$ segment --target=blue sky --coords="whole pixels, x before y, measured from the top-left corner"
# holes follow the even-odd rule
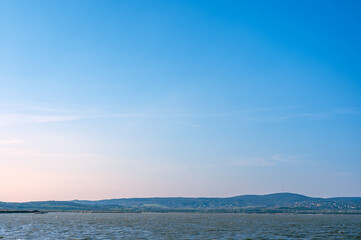
[[[360,16],[361,4],[356,1],[89,1],[32,1],[2,0],[0,6],[0,162],[4,173],[0,177],[0,200],[7,201],[89,199],[159,196],[231,196],[241,194],[261,194],[285,191],[315,196],[361,196],[360,184],[361,180],[361,88],[360,47],[361,37]]]

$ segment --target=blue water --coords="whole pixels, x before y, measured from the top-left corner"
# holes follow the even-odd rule
[[[361,239],[361,215],[303,215],[281,214],[212,214],[190,213],[136,213],[132,214],[116,213],[49,213],[47,214],[0,214],[0,238],[5,239]]]

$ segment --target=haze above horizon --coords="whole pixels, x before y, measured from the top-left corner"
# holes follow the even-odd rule
[[[36,200],[104,199],[148,196],[221,197],[248,194],[263,194],[275,192],[297,192],[313,197],[361,196],[361,59],[361,14],[361,3],[354,1],[190,1],[186,0],[174,1],[106,1],[84,0],[40,1],[2,0],[0,7],[0,201],[21,202]]]

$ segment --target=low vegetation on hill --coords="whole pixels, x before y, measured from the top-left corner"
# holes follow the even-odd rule
[[[13,210],[32,210],[55,211],[82,211],[105,212],[221,212],[244,213],[361,213],[361,198],[313,198],[298,194],[288,193],[278,193],[266,195],[245,195],[226,198],[131,198],[115,199],[92,201],[81,200],[65,201],[45,201],[18,203],[0,202],[0,211]]]

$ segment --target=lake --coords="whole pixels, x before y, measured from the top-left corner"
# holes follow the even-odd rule
[[[281,214],[214,214],[192,213],[64,213],[36,214],[0,214],[0,238],[5,239],[361,239],[361,215],[303,215]]]

